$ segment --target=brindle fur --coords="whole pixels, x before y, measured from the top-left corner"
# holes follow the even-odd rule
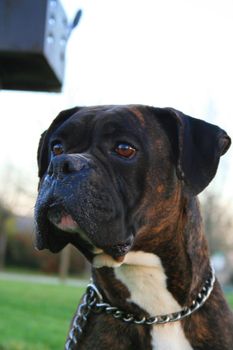
[[[133,176],[125,192],[128,199],[127,214],[135,232],[134,242],[130,250],[147,252],[155,254],[161,259],[167,278],[167,288],[180,305],[189,305],[196,296],[210,272],[208,245],[204,235],[198,200],[196,195],[204,189],[214,176],[217,169],[219,158],[229,148],[230,140],[224,131],[216,127],[210,127],[206,123],[202,132],[202,122],[192,119],[173,109],[156,109],[149,107],[134,105],[115,108],[114,113],[111,106],[86,108],[83,113],[87,115],[89,130],[90,134],[90,119],[102,114],[119,114],[131,120],[131,126],[139,135],[144,134],[145,149],[149,150],[140,161],[142,165],[137,168],[137,174]],[[182,326],[186,336],[194,350],[231,350],[233,346],[233,316],[224,298],[218,282],[216,282],[212,294],[200,310],[182,321]],[[136,350],[151,350],[151,326],[130,325],[114,319],[110,315],[102,314],[91,314],[87,324],[82,338],[76,348],[80,350]],[[103,267],[98,269],[92,268],[92,274],[94,281],[107,301],[125,311],[140,316],[144,315],[148,316],[146,312],[134,304],[127,301],[130,296],[129,291],[120,281],[116,279],[112,268]],[[81,109],[78,108],[63,112],[44,135],[39,147],[39,166],[42,189],[44,176],[49,163],[49,157],[47,149],[49,140],[55,129],[76,112]],[[199,159],[198,151],[188,137],[185,123],[189,123],[196,134],[210,130],[211,146],[207,157],[212,161],[206,164]],[[60,235],[60,242],[55,251],[59,250],[70,241],[86,255],[91,262],[93,257],[83,242],[78,240],[73,234]],[[43,243],[43,228],[40,223],[41,217],[45,210],[44,206],[41,215],[40,207],[43,202],[43,194],[38,201],[36,209],[36,217],[39,224],[38,237],[39,247],[53,249],[52,237],[47,245]],[[192,170],[187,155],[188,150],[194,163],[192,167],[199,167],[200,174],[193,175],[197,169]],[[204,138],[209,136],[200,134],[200,147],[206,147]],[[112,172],[114,186],[118,186]],[[135,188],[135,197],[131,194],[133,188]],[[49,230],[55,230],[50,225]],[[82,140],[83,143],[92,141]],[[48,233],[48,226],[44,230]],[[102,241],[107,241],[105,236]]]

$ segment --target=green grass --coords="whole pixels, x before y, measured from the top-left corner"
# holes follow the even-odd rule
[[[85,288],[74,287],[63,285],[53,285],[37,284],[22,282],[0,281],[0,350],[53,350],[63,349],[70,322],[80,298]]]
[[[25,282],[0,281],[0,282],[0,350],[58,350],[64,348],[64,344],[71,319],[74,313],[79,300],[85,288],[74,287],[65,285],[54,285],[36,284]],[[233,309],[233,294],[228,293],[227,298]]]
[[[227,293],[226,297],[227,295],[227,299],[233,310],[233,294],[231,293],[232,294],[228,293]]]

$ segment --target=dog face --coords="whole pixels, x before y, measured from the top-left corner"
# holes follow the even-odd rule
[[[76,108],[62,112],[41,137],[38,153],[39,174],[40,178],[39,191],[35,209],[37,248],[42,249],[47,248],[54,252],[60,251],[68,242],[74,244],[90,261],[98,250],[104,251],[115,259],[121,259],[134,244],[141,226],[147,223],[149,210],[155,212],[162,200],[172,198],[177,189],[194,196],[206,187],[215,174],[220,156],[225,153],[231,141],[224,131],[215,126],[184,115],[176,110],[155,108],[144,106],[130,105],[128,106],[105,106]]]

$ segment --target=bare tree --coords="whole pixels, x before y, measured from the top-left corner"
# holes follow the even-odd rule
[[[9,227],[8,223],[10,218],[13,218],[15,214],[21,210],[23,213],[23,208],[31,207],[28,211],[33,208],[33,204],[32,197],[34,197],[30,188],[30,183],[26,178],[20,171],[10,164],[7,164],[1,172],[0,181],[0,246],[0,269],[3,269],[5,264],[5,258],[6,252]]]
[[[71,248],[69,244],[61,251],[60,256],[59,273],[59,275],[60,279],[64,281],[67,277],[69,271],[70,263],[70,252],[71,254],[70,248]]]
[[[5,265],[5,258],[7,242],[7,223],[9,219],[12,215],[11,211],[9,209],[5,208],[3,204],[1,202],[0,204],[0,270],[3,270]]]
[[[207,190],[203,196],[201,202],[205,231],[209,244],[211,254],[213,254],[220,251],[225,252],[233,248],[233,220],[229,210],[227,209],[232,207],[226,203],[220,195],[212,190]]]

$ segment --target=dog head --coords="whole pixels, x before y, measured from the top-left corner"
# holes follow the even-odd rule
[[[90,261],[99,250],[119,260],[128,252],[134,243],[138,231],[146,219],[145,211],[151,208],[155,213],[161,201],[172,197],[178,188],[184,193],[193,196],[202,191],[215,175],[220,156],[225,153],[230,145],[230,139],[225,132],[218,127],[197,119],[186,116],[180,112],[170,108],[158,108],[136,105],[126,106],[107,106],[75,108],[61,112],[41,138],[38,151],[38,161],[40,182],[38,196],[35,208],[36,234],[36,244],[38,249],[47,248],[54,252],[61,250],[67,243],[73,243]]]

